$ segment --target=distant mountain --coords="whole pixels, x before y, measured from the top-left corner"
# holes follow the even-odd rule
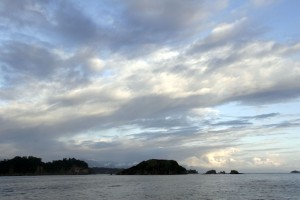
[[[134,165],[133,163],[122,163],[110,161],[106,161],[90,160],[85,160],[85,162],[87,162],[89,166],[89,167],[94,168],[119,168],[117,169],[124,168],[122,169],[128,168]]]
[[[90,169],[90,173],[93,174],[116,174],[122,171],[123,170],[125,169],[121,168],[114,168],[98,167],[93,167],[91,168]]]
[[[119,172],[118,175],[170,175],[183,174],[187,174],[187,170],[183,167],[179,165],[176,161],[172,160],[166,160],[150,159],[152,160],[143,161],[137,165]]]

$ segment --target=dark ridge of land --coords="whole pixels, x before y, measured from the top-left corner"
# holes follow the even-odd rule
[[[49,162],[44,163],[41,158],[33,157],[34,156],[23,157],[17,156],[12,159],[6,159],[0,162],[0,176],[10,176],[33,175],[82,175],[90,173],[87,163],[83,161],[72,158],[65,158],[62,160],[56,160]]]
[[[300,173],[300,171],[294,170],[294,171],[289,172],[291,173]]]
[[[186,173],[191,174],[198,174],[198,171],[193,169],[190,169],[186,171],[188,172]]]
[[[226,174],[226,172],[225,171],[221,171],[217,173],[216,170],[211,170],[207,171],[205,174],[204,172],[205,175],[214,174]],[[229,174],[242,174],[244,173],[240,173],[236,170],[231,170]]]
[[[118,175],[170,175],[187,174],[188,172],[185,168],[179,165],[176,161],[172,160],[168,160],[150,159],[152,160],[143,161],[137,165],[119,172]]]

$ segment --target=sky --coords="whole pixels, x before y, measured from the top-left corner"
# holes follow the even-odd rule
[[[146,0],[91,0],[87,1],[73,0],[60,1],[16,0],[1,0],[0,8],[0,158],[4,159],[16,156],[39,156],[45,161],[73,157],[104,165],[129,166],[147,159],[174,159],[182,165],[203,171],[207,169],[225,170],[236,169],[242,172],[289,172],[300,167],[300,86],[299,82],[300,76],[300,1],[296,0]]]

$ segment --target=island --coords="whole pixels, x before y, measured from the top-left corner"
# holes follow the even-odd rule
[[[243,174],[241,173],[240,173],[236,170],[231,170],[230,174]]]
[[[291,173],[300,173],[300,171],[294,170],[294,171],[289,172]]]
[[[188,173],[186,169],[178,164],[175,160],[171,160],[149,159],[151,160],[144,161],[130,168],[124,170],[116,174],[121,175],[173,175],[186,174]]]
[[[198,171],[194,169],[190,169],[186,171],[188,172],[186,173],[191,174],[198,174]]]
[[[205,173],[203,174],[207,175],[214,174],[226,174],[226,172],[225,171],[221,171],[218,173],[215,171],[217,170],[209,170]],[[231,170],[229,174],[241,174],[243,173],[239,173],[237,170]]]
[[[35,175],[80,175],[89,174],[89,170],[88,165],[86,162],[72,158],[65,158],[62,160],[56,160],[49,162],[44,163],[41,158],[30,156],[25,156],[21,157],[17,156],[12,159],[6,159],[0,162],[0,176],[12,176]]]
[[[216,170],[210,170],[205,173],[206,174],[217,174]]]

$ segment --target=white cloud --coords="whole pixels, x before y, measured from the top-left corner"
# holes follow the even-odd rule
[[[103,70],[104,66],[105,66],[105,62],[102,60],[98,58],[90,58],[89,61],[89,65],[91,69],[95,71],[99,71]]]
[[[186,165],[204,168],[222,168],[222,167],[226,169],[231,166],[235,164],[237,162],[235,156],[235,154],[239,152],[240,151],[239,149],[234,147],[229,147],[231,148],[221,149],[205,153],[198,156],[194,156],[187,158],[184,162]]]
[[[167,61],[173,58],[176,58],[180,53],[180,52],[166,48],[163,48],[153,52],[152,55],[148,56],[150,57],[149,60],[150,61],[154,62],[159,64],[160,62]]]
[[[237,36],[245,28],[247,20],[247,18],[242,18],[237,20],[232,23],[222,23],[215,27],[212,31],[210,36],[212,40],[216,41],[223,40],[227,38],[231,38]]]
[[[253,159],[253,163],[255,166],[266,167],[279,166],[281,165],[281,161],[279,160],[279,156],[277,155],[271,155],[267,157],[254,157]]]

